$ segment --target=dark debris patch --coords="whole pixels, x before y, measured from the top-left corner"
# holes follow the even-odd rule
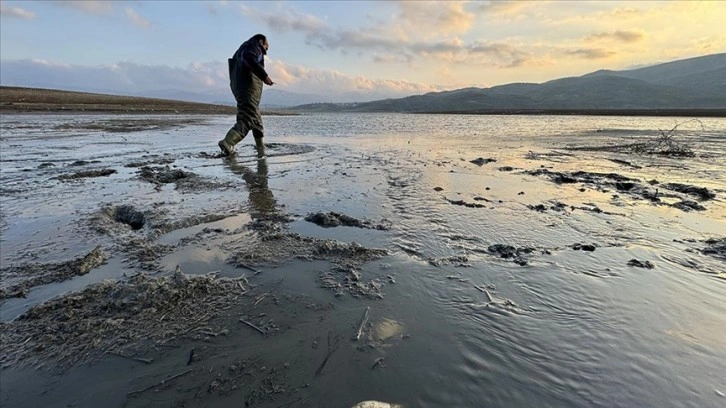
[[[75,173],[69,174],[64,174],[57,177],[60,180],[64,181],[71,180],[75,180],[85,178],[105,177],[118,172],[114,169],[98,169],[96,170],[92,170],[80,171]]]
[[[305,218],[306,221],[311,222],[319,226],[326,228],[331,228],[341,226],[355,227],[360,228],[382,230],[389,230],[388,226],[381,224],[375,224],[366,220],[361,220],[342,214],[335,212],[329,212],[327,213],[314,213],[308,214]]]
[[[637,180],[615,173],[603,173],[579,171],[573,172],[554,172],[547,169],[536,169],[538,170],[526,171],[525,173],[535,176],[546,176],[552,181],[557,184],[578,183],[603,184],[615,186],[615,183],[636,182]]]
[[[470,162],[479,166],[481,166],[489,163],[496,162],[497,160],[493,158],[484,158],[480,157],[478,158],[470,161]]]
[[[678,183],[664,183],[659,185],[659,187],[689,195],[694,196],[703,201],[707,201],[716,197],[716,194],[704,187],[700,187]]]
[[[679,209],[685,212],[688,212],[693,210],[698,211],[705,211],[707,208],[697,202],[690,200],[683,200],[668,206]]]
[[[454,205],[463,206],[469,208],[486,208],[486,205],[475,203],[468,203],[463,200],[455,200],[447,199],[445,200]]]

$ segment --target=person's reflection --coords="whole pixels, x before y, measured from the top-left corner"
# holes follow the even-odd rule
[[[265,157],[257,159],[257,171],[255,172],[248,167],[238,162],[236,156],[224,158],[233,173],[240,174],[247,184],[247,188],[249,193],[250,214],[253,219],[265,218],[276,211],[276,201],[273,194],[268,187],[268,169]]]

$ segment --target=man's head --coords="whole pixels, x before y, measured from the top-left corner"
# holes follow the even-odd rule
[[[265,35],[261,34],[256,34],[249,40],[251,40],[260,44],[260,45],[266,54],[269,48],[269,43]]]

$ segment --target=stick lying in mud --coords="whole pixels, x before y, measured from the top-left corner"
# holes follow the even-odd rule
[[[323,369],[332,355],[337,349],[339,344],[339,338],[336,334],[334,337],[330,331],[328,333],[328,351],[323,361],[315,372],[315,377],[321,374]]]
[[[254,275],[260,274],[262,271],[252,267],[243,263],[238,263],[239,266],[246,269],[250,270],[256,274]]]
[[[259,332],[264,335],[265,333],[264,331],[255,325],[245,320],[240,318],[239,321],[251,327]]]
[[[185,375],[191,372],[192,370],[193,369],[189,369],[183,372],[167,378],[155,384],[153,384],[147,387],[140,390],[134,391],[127,393],[127,396],[134,396],[156,387],[159,386],[163,385],[169,381],[170,381]]]
[[[138,357],[129,356],[119,353],[121,352],[109,351],[108,354],[110,354],[124,358],[128,359],[145,363],[145,364],[149,364],[153,362],[154,361],[150,359],[146,359]]]
[[[370,307],[366,307],[366,309],[355,336],[354,337],[354,341],[358,341],[362,335],[363,329],[368,319],[368,318]]]

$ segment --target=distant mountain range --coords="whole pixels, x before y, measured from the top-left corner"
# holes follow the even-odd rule
[[[486,88],[468,88],[400,98],[358,103],[319,103],[299,105],[289,109],[297,111],[356,112],[447,112],[468,113],[544,111],[661,110],[711,110],[722,111],[719,115],[726,115],[726,53],[722,53],[675,61],[638,69],[620,71],[602,70],[578,77],[561,78],[540,84],[530,83],[516,83]]]

